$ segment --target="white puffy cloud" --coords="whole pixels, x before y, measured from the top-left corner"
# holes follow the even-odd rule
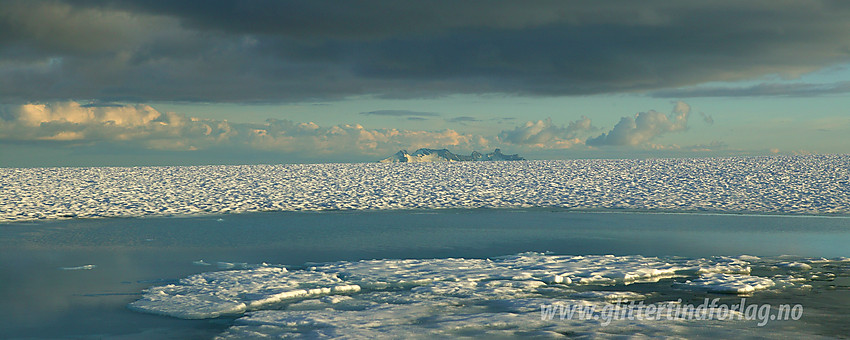
[[[197,119],[170,112],[160,112],[148,105],[85,105],[70,101],[44,104],[28,104],[8,109],[4,119],[0,119],[0,140],[13,140],[22,141],[45,140],[86,143],[95,142],[122,141],[136,142],[147,148],[155,149],[192,150],[205,147],[227,139],[235,133],[229,123]]]
[[[590,119],[582,115],[581,119],[569,123],[567,127],[559,126],[553,124],[551,118],[534,122],[532,121],[527,122],[522,126],[518,126],[512,130],[504,130],[499,135],[499,140],[502,142],[536,148],[557,149],[571,148],[577,145],[582,145],[583,141],[579,137],[581,133],[593,130]]]
[[[77,124],[108,124],[126,127],[147,125],[161,116],[159,112],[147,105],[126,106],[120,105],[108,105],[104,106],[88,105],[82,105],[76,102],[60,102],[49,104],[27,104],[20,107],[18,115],[18,121],[29,126],[39,126],[43,123],[50,123],[59,122]]]
[[[669,116],[653,110],[638,113],[633,117],[624,117],[615,125],[613,129],[596,137],[587,139],[586,144],[592,146],[618,145],[619,146],[635,146],[644,145],[651,141],[655,138],[666,133],[673,132],[683,131],[687,129],[687,123],[690,111],[690,105],[680,101],[675,104],[672,112]]]

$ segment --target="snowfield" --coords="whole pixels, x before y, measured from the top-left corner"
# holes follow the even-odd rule
[[[573,209],[631,209],[665,211],[698,211],[818,214],[847,214],[850,209],[850,155],[812,155],[808,156],[743,157],[688,159],[525,161],[497,162],[459,162],[412,164],[398,163],[214,166],[57,168],[0,168],[0,221],[7,221],[77,217],[116,217],[162,215],[185,215],[261,211],[388,209],[559,207]]]

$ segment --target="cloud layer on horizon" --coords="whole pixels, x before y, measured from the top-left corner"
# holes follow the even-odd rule
[[[303,158],[328,160],[343,155],[363,159],[374,159],[391,154],[401,149],[436,148],[448,148],[462,152],[479,151],[502,147],[519,153],[563,149],[587,150],[589,146],[623,146],[637,150],[663,147],[651,143],[663,134],[686,130],[690,108],[685,102],[677,102],[670,117],[655,111],[641,112],[632,117],[623,117],[613,129],[595,137],[599,129],[585,116],[564,126],[558,126],[550,119],[531,121],[493,135],[476,135],[450,129],[436,131],[393,129],[370,129],[355,123],[330,126],[321,126],[312,122],[296,122],[288,120],[269,119],[262,123],[235,123],[224,120],[200,119],[172,112],[161,112],[148,105],[90,104],[69,101],[41,104],[10,105],[0,106],[0,144],[23,142],[35,142],[74,147],[122,144],[128,147],[164,151],[229,150],[259,151],[295,155]],[[701,146],[693,150],[710,151],[711,147]]]
[[[716,81],[733,81],[774,74],[790,77],[850,61],[850,2],[819,0],[801,2],[751,1],[683,1],[505,2],[291,1],[138,1],[134,0],[36,1],[0,1],[0,102],[15,103],[78,100],[141,102],[172,101],[207,102],[284,102],[337,99],[357,95],[405,98],[458,94],[503,93],[525,95],[567,95],[659,90],[656,95],[729,95],[721,89],[679,93],[670,89]],[[787,89],[807,96],[820,90],[846,92],[845,84]],[[750,95],[772,94],[774,90],[762,87],[744,91]]]
[[[438,113],[430,112],[424,112],[405,110],[375,110],[377,111],[361,112],[359,113],[362,115],[391,116],[398,117],[415,117],[419,118],[428,117],[436,117],[440,115]]]
[[[45,104],[28,104],[17,106],[6,106],[0,113],[0,143],[20,141],[43,141],[70,144],[82,144],[124,142],[155,150],[189,151],[216,148],[244,149],[304,155],[337,155],[347,153],[370,156],[382,156],[404,148],[439,147],[455,147],[461,149],[481,149],[489,146],[489,141],[482,137],[447,129],[439,131],[426,131],[391,129],[368,129],[359,124],[346,124],[322,127],[312,122],[303,123],[286,120],[269,119],[263,124],[234,123],[220,120],[194,118],[171,112],[160,112],[148,105],[88,105],[71,101]]]
[[[769,83],[763,83],[746,87],[698,87],[664,90],[651,93],[651,97],[662,98],[683,98],[706,97],[750,97],[754,96],[773,97],[809,97],[827,95],[844,94],[850,92],[850,82],[840,82],[823,84],[801,83],[785,83],[781,84]]]

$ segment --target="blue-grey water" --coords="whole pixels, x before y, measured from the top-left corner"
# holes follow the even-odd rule
[[[139,298],[146,287],[166,284],[195,273],[216,270],[215,262],[300,265],[307,262],[391,258],[432,258],[455,257],[483,258],[531,251],[573,255],[597,254],[698,257],[743,254],[761,256],[795,255],[805,257],[850,257],[850,218],[838,216],[804,216],[640,213],[634,212],[580,212],[546,209],[499,210],[481,209],[473,210],[293,212],[258,213],[182,218],[83,219],[0,224],[0,327],[0,338],[211,338],[229,325],[229,319],[190,321],[128,311],[126,304]],[[848,282],[838,281],[836,291],[828,299],[845,298],[840,306],[846,306]],[[92,269],[62,270],[93,264]],[[213,266],[202,266],[192,263],[201,260]],[[834,313],[848,312],[846,307]]]

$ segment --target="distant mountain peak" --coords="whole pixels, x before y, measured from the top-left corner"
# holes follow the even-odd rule
[[[407,150],[401,150],[391,156],[379,161],[384,163],[399,162],[446,162],[469,161],[508,161],[525,160],[516,154],[508,155],[502,153],[500,149],[495,149],[493,153],[484,154],[474,151],[468,156],[455,154],[446,149],[435,149],[421,148],[410,154]]]

